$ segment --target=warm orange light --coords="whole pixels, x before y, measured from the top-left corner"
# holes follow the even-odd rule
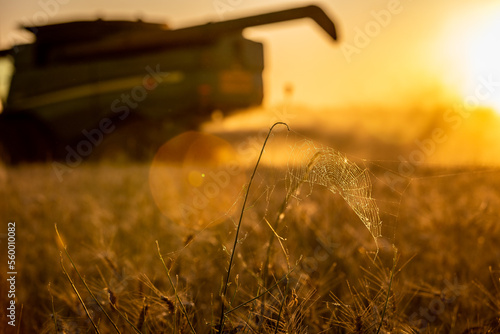
[[[481,26],[480,31],[476,39],[470,42],[471,47],[468,53],[468,68],[472,81],[476,75],[478,81],[472,91],[467,92],[470,94],[474,94],[481,104],[491,107],[500,113],[500,11],[493,15],[489,15],[485,24]]]
[[[175,223],[194,229],[201,229],[224,221],[234,208],[234,204],[243,184],[242,180],[246,175],[240,166],[237,154],[230,143],[216,136],[199,132],[188,131],[173,138],[160,147],[152,162],[149,177],[150,189],[154,200],[161,212]]]
[[[468,12],[463,14],[461,18],[454,22],[451,33],[451,52],[450,58],[454,60],[453,64],[463,81],[459,85],[466,105],[473,107],[490,107],[500,114],[500,6],[498,6]]]

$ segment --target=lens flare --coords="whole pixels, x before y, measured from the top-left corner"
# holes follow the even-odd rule
[[[156,204],[163,214],[178,224],[199,230],[211,224],[219,223],[227,218],[242,186],[245,175],[240,168],[238,156],[236,152],[228,142],[216,136],[193,131],[189,131],[173,138],[160,147],[156,154],[150,167],[149,182],[151,192]]]

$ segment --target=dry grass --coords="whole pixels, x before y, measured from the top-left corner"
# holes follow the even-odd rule
[[[375,333],[381,324],[380,333],[492,333],[500,330],[500,249],[497,241],[500,234],[500,173],[464,173],[457,176],[414,179],[404,194],[399,210],[397,237],[398,256],[391,291],[388,295],[393,256],[392,247],[382,247],[377,259],[373,261],[374,243],[368,231],[342,199],[319,187],[300,201],[291,201],[284,218],[275,232],[282,237],[283,249],[275,237],[267,271],[263,271],[271,230],[262,218],[272,223],[285,195],[283,176],[262,168],[244,218],[228,292],[224,299],[227,318],[224,333]],[[220,223],[201,230],[177,224],[161,214],[152,199],[148,185],[149,164],[114,165],[109,163],[88,163],[65,175],[64,182],[58,182],[50,165],[7,167],[0,192],[3,199],[0,215],[1,222],[12,220],[17,222],[18,305],[23,304],[22,333],[91,333],[92,325],[61,269],[60,262],[61,245],[54,230],[55,223],[78,269],[102,306],[122,333],[134,333],[131,323],[143,333],[190,333],[190,322],[198,333],[215,333],[221,306],[220,294],[234,238],[238,212],[231,212]],[[85,289],[66,257],[64,264],[100,333],[116,333],[111,323]],[[157,240],[165,263],[164,269],[158,255]],[[171,276],[175,289],[171,287],[165,268]],[[381,317],[388,296],[385,318]]]

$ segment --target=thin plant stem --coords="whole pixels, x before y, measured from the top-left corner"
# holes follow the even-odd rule
[[[228,270],[223,290],[221,297],[221,312],[219,328],[219,332],[222,332],[225,320],[224,307],[224,301],[227,290],[231,272],[232,265],[237,244],[238,240],[238,237],[247,200],[249,195],[251,185],[256,173],[259,164],[263,154],[266,144],[275,126],[279,125],[283,125],[287,127],[288,131],[290,130],[287,124],[283,122],[276,122],[270,128],[262,147],[257,161],[247,187],[244,200],[241,211],[240,216],[238,223],[235,237],[233,247],[230,258],[229,263]]]
[[[280,306],[280,308],[276,324],[275,331],[274,333],[277,334],[278,332],[280,321],[284,305],[288,296],[289,283],[288,274],[287,277],[287,281],[285,289],[285,291],[282,302]]]
[[[49,294],[51,298],[52,313],[55,327],[56,333],[58,332],[57,317],[55,310],[54,304],[54,300],[50,287],[50,283],[49,281],[48,288]]]
[[[63,261],[62,252],[60,255],[60,263],[64,274],[68,280],[71,286],[78,298],[86,314],[86,315],[92,324],[96,332],[96,333],[100,334],[100,332],[97,326],[94,322],[87,308],[87,307],[74,283],[66,270],[64,266]],[[57,328],[57,322],[56,324],[56,330]]]
[[[282,219],[287,207],[287,205],[290,199],[297,191],[309,176],[309,174],[317,161],[321,153],[317,152],[310,160],[306,166],[306,170],[301,180],[295,184],[293,188],[288,191],[281,205],[274,222],[274,226],[272,226],[267,222],[273,233],[271,233],[266,253],[266,257],[265,262],[263,268],[262,280],[264,289],[267,285],[267,278],[269,269],[269,265],[273,242],[275,235],[278,236],[276,232],[279,224]],[[261,317],[264,317],[265,307],[266,295],[264,295],[261,310]],[[284,256],[287,256],[286,251]],[[288,263],[288,257],[287,259],[287,265]]]
[[[67,250],[67,246],[64,243],[61,237],[57,228],[57,224],[55,224],[55,227],[56,233],[60,242],[63,247],[65,253],[72,265],[72,266],[92,298],[111,323],[117,333],[121,333],[117,326],[104,309],[100,302],[99,302],[86,283],[84,279],[81,275],[72,259]]]
[[[196,332],[193,326],[190,321],[186,310],[178,294],[175,286],[171,277],[170,272],[166,265],[160,250],[159,243],[156,239],[156,242],[159,256],[167,274],[168,279],[171,286],[174,291],[174,293],[182,311],[184,315],[193,334],[197,333]]]
[[[381,317],[380,323],[378,328],[375,334],[379,334],[380,331],[382,326],[387,308],[389,298],[391,290],[394,274],[397,261],[397,249],[394,245],[394,251],[393,266],[392,268],[390,277],[389,282],[387,294],[384,306]]]
[[[297,268],[295,267],[286,275],[279,280],[272,286],[268,289],[260,294],[247,301],[242,303],[235,307],[225,313],[225,315],[227,315],[236,310],[258,299],[267,293],[272,289],[275,287],[284,280],[288,278],[288,276]]]
[[[129,324],[134,330],[136,333],[141,334],[143,333],[128,319],[128,317],[118,310],[118,309],[114,304],[110,303],[111,307]]]

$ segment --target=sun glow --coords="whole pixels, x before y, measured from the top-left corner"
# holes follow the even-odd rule
[[[484,107],[490,107],[500,114],[500,6],[498,6],[483,9],[480,11],[469,11],[453,24],[452,46],[448,49],[452,52],[451,57],[453,63],[457,68],[460,78],[459,89],[463,97],[465,102],[471,106]]]

